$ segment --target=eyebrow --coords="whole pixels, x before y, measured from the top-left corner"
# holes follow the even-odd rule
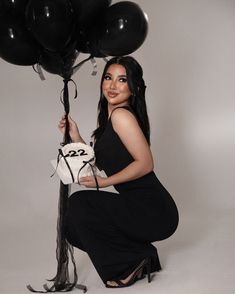
[[[118,75],[118,77],[127,77],[127,75]],[[106,71],[106,75],[108,75],[112,76],[112,74],[107,72]]]

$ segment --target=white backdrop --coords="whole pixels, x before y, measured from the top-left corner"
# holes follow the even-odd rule
[[[155,161],[155,171],[160,180],[174,198],[179,208],[181,219],[193,217],[205,217],[209,219],[218,214],[233,214],[235,207],[234,193],[235,157],[235,10],[235,0],[135,0],[149,16],[149,32],[146,40],[141,48],[132,54],[143,66],[147,90],[146,95],[151,126],[152,150]],[[59,100],[60,91],[63,87],[62,78],[45,72],[46,80],[42,82],[31,67],[21,67],[10,64],[0,59],[0,154],[1,162],[0,166],[1,200],[0,210],[1,250],[0,262],[1,272],[12,271],[17,275],[17,270],[23,262],[32,269],[35,261],[42,266],[44,259],[51,260],[52,276],[54,267],[55,231],[59,182],[57,177],[50,178],[52,171],[49,161],[57,156],[57,150],[62,137],[57,128],[57,124],[63,112],[63,107]],[[78,98],[73,100],[73,88],[71,85],[71,114],[78,122],[81,134],[88,142],[92,131],[96,125],[96,112],[99,95],[99,84],[104,63],[103,59],[98,59],[98,73],[96,77],[91,76],[92,68],[91,64],[87,62],[73,78],[78,85]],[[40,260],[35,257],[35,248],[45,255]],[[192,229],[198,231],[202,229],[194,222]],[[78,60],[86,57],[82,54]]]

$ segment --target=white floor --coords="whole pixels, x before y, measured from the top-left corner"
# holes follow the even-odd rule
[[[235,293],[235,232],[234,228],[235,222],[234,211],[227,211],[219,214],[201,215],[197,217],[190,217],[182,216],[178,230],[175,235],[164,241],[154,243],[158,248],[163,270],[155,275],[151,283],[147,284],[147,279],[139,281],[129,288],[117,289],[114,290],[105,288],[86,254],[76,248],[75,253],[79,278],[79,283],[86,285],[90,294],[113,293],[130,293],[187,294],[219,294],[226,293],[230,294]],[[48,223],[48,220],[42,220],[36,224],[20,226],[16,224],[7,226],[1,226],[0,275],[0,293],[9,294],[13,294],[29,293],[25,286],[29,283],[40,291],[47,278],[52,278],[55,273],[56,266],[55,259],[55,234],[53,221]],[[73,293],[82,293],[82,290],[74,290]]]

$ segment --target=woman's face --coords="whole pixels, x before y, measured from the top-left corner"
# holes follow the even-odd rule
[[[128,100],[131,95],[131,94],[127,81],[127,76],[125,67],[119,64],[113,64],[108,67],[108,68],[103,80],[102,84],[102,88],[103,94],[107,100],[110,105],[115,106],[119,106],[126,105],[128,104]]]

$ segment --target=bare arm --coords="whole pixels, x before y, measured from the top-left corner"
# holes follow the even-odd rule
[[[154,167],[153,160],[150,148],[142,131],[134,115],[127,110],[122,108],[119,108],[114,111],[112,115],[112,121],[113,127],[115,131],[118,135],[130,154],[133,156],[134,161],[127,166],[119,172],[111,176],[106,178],[102,178],[98,177],[99,187],[105,187],[118,184],[136,179],[143,176],[148,173],[152,171]],[[87,187],[93,187],[91,182],[89,185],[89,181],[93,181],[91,177],[84,177],[84,181],[79,181]]]
[[[130,154],[133,156],[134,161],[122,170],[119,172],[107,178],[107,185],[113,185],[132,180],[136,179],[145,175],[153,170],[153,160],[150,148],[138,123],[134,115],[127,110],[122,108],[115,110],[112,115],[112,121],[113,127]]]

